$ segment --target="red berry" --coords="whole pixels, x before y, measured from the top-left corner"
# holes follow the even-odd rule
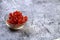
[[[9,19],[6,21],[11,24],[16,24],[20,25],[24,23],[28,20],[28,17],[27,16],[23,16],[21,12],[20,11],[16,11],[14,12],[9,14]]]
[[[25,19],[26,22],[28,18],[27,16],[24,17]]]

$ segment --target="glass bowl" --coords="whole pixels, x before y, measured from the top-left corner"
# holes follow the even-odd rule
[[[15,30],[22,29],[26,23],[20,24],[22,25],[17,25],[9,24],[7,21],[8,17],[9,17],[7,13],[4,18],[4,22],[6,23],[7,27],[8,27]]]

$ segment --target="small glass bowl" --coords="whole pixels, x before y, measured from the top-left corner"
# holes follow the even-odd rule
[[[8,14],[6,14],[4,18],[4,20],[7,26],[8,27],[15,30],[18,30],[23,28],[25,23],[20,25],[18,25],[8,24],[7,20],[8,18]]]

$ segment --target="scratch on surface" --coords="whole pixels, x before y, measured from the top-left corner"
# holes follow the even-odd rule
[[[47,32],[51,34],[51,32],[45,27],[44,27],[47,31]]]

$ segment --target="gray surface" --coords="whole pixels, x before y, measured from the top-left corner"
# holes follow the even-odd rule
[[[22,0],[24,1],[20,0],[0,0],[0,40],[53,40],[60,37],[60,17],[59,19],[60,15],[60,0]],[[27,15],[29,19],[27,23],[28,24],[24,26],[26,27],[25,30],[20,30],[16,32],[14,32],[10,31],[4,22],[4,20],[3,20],[5,15],[10,12],[14,11],[15,10],[19,10],[23,12],[23,15]],[[27,28],[27,29],[26,30],[26,28]]]

